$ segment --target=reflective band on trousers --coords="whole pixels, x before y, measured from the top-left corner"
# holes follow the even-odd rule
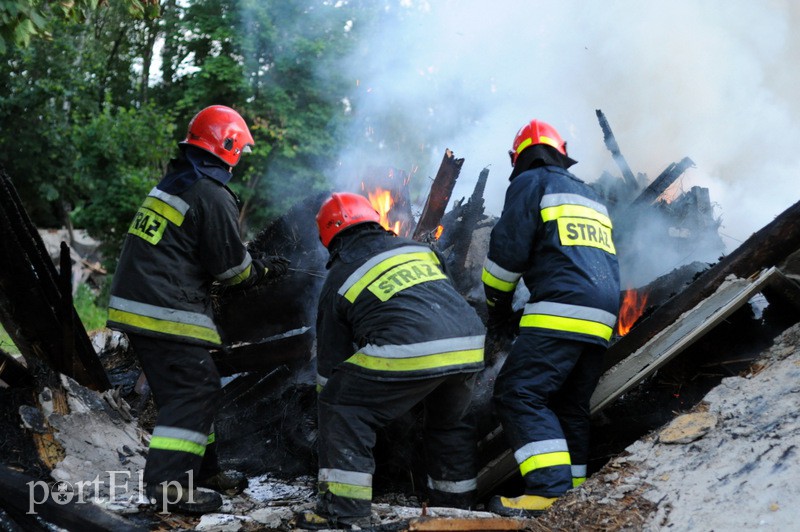
[[[321,392],[324,387],[327,383],[328,379],[319,374],[317,374],[316,379],[316,389],[317,393]]]
[[[482,282],[488,286],[503,292],[513,292],[522,274],[509,271],[503,268],[487,258],[485,261],[481,277]]]
[[[113,296],[109,299],[109,321],[155,332],[203,340],[211,343],[220,344],[221,340],[213,320],[204,314],[161,307]]]
[[[574,465],[574,463],[571,467],[572,476],[577,478],[580,477],[586,477],[587,471],[587,465]]]
[[[444,339],[405,345],[383,345],[379,346],[368,344],[344,362],[368,369],[379,371],[414,371],[483,363],[483,353],[484,335]]]
[[[200,456],[204,455],[209,436],[195,431],[175,427],[161,426],[155,426],[150,442],[150,449],[158,449],[170,451],[185,452],[195,454]]]
[[[428,476],[427,484],[429,488],[443,492],[459,494],[462,493],[467,493],[477,489],[477,478],[457,481],[439,480],[435,480]]]
[[[534,470],[546,467],[559,466],[567,466],[571,465],[567,444],[565,439],[553,439],[529,443],[517,450],[514,454],[515,459],[519,465],[522,477]]]
[[[539,302],[525,305],[524,314],[520,321],[520,327],[533,327],[577,333],[600,337],[606,340],[610,339],[616,319],[615,315],[604,310],[590,307],[551,302]]]
[[[356,472],[337,469],[331,469],[321,468],[318,473],[318,479],[320,492],[329,492],[339,497],[366,500],[371,500],[372,496],[372,475],[367,473]]]
[[[349,276],[337,292],[350,302],[353,303],[356,299],[369,285],[380,277],[383,273],[400,264],[414,260],[429,260],[439,265],[438,257],[428,246],[415,246],[411,245],[398,248],[381,253],[371,258]]]

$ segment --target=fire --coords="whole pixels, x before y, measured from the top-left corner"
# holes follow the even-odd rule
[[[617,325],[617,334],[623,336],[627,334],[644,311],[646,307],[648,296],[646,292],[641,294],[635,289],[629,289],[622,292],[624,293]]]
[[[386,229],[390,230],[399,235],[401,228],[401,222],[399,221],[392,223],[389,218],[389,214],[394,204],[394,200],[392,196],[391,191],[380,188],[376,188],[375,192],[368,192],[368,197],[370,202],[380,216],[379,223]]]
[[[440,225],[438,226],[437,227],[434,236],[435,239],[438,240],[442,234],[444,229],[445,228],[441,225]]]

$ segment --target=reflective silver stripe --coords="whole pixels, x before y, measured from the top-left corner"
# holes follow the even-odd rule
[[[208,439],[208,434],[204,434],[191,430],[166,426],[156,426],[153,431],[152,436],[177,439],[191,442],[196,444],[206,446]]]
[[[563,317],[590,321],[600,323],[612,328],[616,322],[617,317],[613,314],[604,310],[591,307],[552,302],[535,302],[537,303],[526,304],[524,310],[524,315],[539,314]]]
[[[594,210],[608,217],[608,212],[605,206],[602,204],[577,194],[561,193],[563,194],[547,194],[543,196],[540,202],[540,208],[543,209],[567,204],[568,205],[580,205]]]
[[[418,357],[432,354],[436,354],[457,351],[461,351],[484,348],[484,335],[477,336],[462,337],[429,341],[411,344],[399,345],[379,345],[367,344],[357,352],[367,355],[382,358],[390,358],[397,359]]]
[[[338,290],[338,294],[343,295],[368,272],[375,266],[386,259],[396,255],[415,252],[420,253],[432,253],[431,248],[426,246],[405,246],[381,253],[373,257],[352,273]]]
[[[372,487],[372,474],[335,469],[320,468],[318,474],[318,480],[321,482],[329,482],[340,483],[358,486],[368,487]]]
[[[428,480],[427,484],[429,488],[448,493],[464,493],[476,490],[477,488],[477,478],[474,478],[466,480],[457,481],[435,480],[428,476]]]
[[[249,267],[252,262],[252,258],[248,251],[246,253],[244,259],[240,265],[235,266],[220,274],[214,277],[219,281],[224,281],[236,276],[240,274]]]
[[[484,269],[490,274],[496,278],[509,283],[517,283],[523,273],[512,272],[501,267],[494,262],[487,258],[484,264]]]
[[[571,467],[572,476],[577,478],[581,478],[586,477],[587,471],[587,465],[574,465],[574,463]]]
[[[328,380],[328,379],[324,377],[319,374],[317,374],[316,378],[316,382],[318,386],[319,387],[323,387],[327,384]]]
[[[148,196],[154,197],[166,203],[178,211],[184,216],[191,206],[179,197],[169,194],[155,187],[150,192]]]
[[[516,451],[514,454],[516,461],[520,464],[532,456],[556,452],[568,452],[568,447],[565,439],[552,439],[528,443]]]
[[[157,319],[179,323],[204,327],[214,330],[216,330],[215,324],[210,317],[200,313],[171,309],[125,299],[116,296],[112,296],[109,301],[109,308]]]

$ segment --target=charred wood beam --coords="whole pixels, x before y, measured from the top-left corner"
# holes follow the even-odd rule
[[[66,374],[87,387],[101,391],[110,388],[108,378],[93,348],[80,319],[71,303],[67,309],[64,292],[59,288],[59,275],[34,225],[28,216],[10,179],[4,172],[0,172],[0,307],[0,320],[26,360],[40,358],[56,371]],[[69,336],[69,344],[64,347],[65,333]],[[65,323],[65,314],[71,323]]]
[[[294,363],[305,362],[310,358],[314,336],[314,331],[309,326],[254,342],[245,342],[219,350],[210,351],[220,375],[228,376],[247,371],[269,372],[281,366]]]
[[[472,240],[472,235],[484,213],[484,193],[490,169],[484,168],[481,172],[472,194],[468,202],[461,210],[461,219],[449,241],[454,242],[453,255],[458,272],[467,272],[466,262]],[[471,278],[466,275],[459,275],[455,280],[460,285],[471,284]],[[459,286],[459,291],[463,293],[468,292],[471,286]]]
[[[614,160],[621,170],[625,183],[634,191],[639,191],[639,186],[626,160],[622,154],[607,119],[601,110],[597,108],[596,113],[601,128],[603,132],[604,141],[607,148],[611,153]]]
[[[747,278],[761,270],[778,264],[800,248],[800,201],[779,215],[770,223],[754,234],[730,254],[724,257],[714,266],[703,273],[691,284],[661,305],[651,314],[636,324],[630,332],[611,345],[605,357],[605,369],[608,369],[637,350],[658,333],[679,319],[684,312],[692,308],[715,292],[728,275],[732,275],[742,278]]]
[[[12,355],[1,349],[0,350],[0,379],[11,387],[25,387],[30,386],[33,382],[32,378],[27,368],[15,359]]]
[[[679,163],[671,163],[641,194],[631,203],[631,207],[651,204],[679,177],[689,168],[695,166],[693,161],[688,157],[684,157]]]
[[[40,504],[33,505],[33,511],[47,522],[67,530],[80,530],[90,532],[105,532],[111,530],[125,532],[145,532],[147,528],[133,523],[94,504],[87,501],[80,503],[75,493],[70,494],[69,500],[61,501],[54,500],[55,495],[51,496],[49,486],[44,482],[12,469],[4,465],[0,465],[0,505],[13,511],[14,516],[27,516],[34,522],[34,514],[30,514],[33,501],[43,500]],[[26,523],[26,529],[33,523]],[[30,496],[33,489],[34,497]]]
[[[426,240],[437,228],[449,202],[457,179],[465,159],[456,159],[451,150],[446,149],[442,162],[433,183],[419,220],[413,234],[412,239],[419,241]]]

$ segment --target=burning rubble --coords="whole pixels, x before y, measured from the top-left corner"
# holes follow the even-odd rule
[[[636,250],[645,237],[662,252],[684,257],[687,243],[703,242],[708,256],[719,256],[721,245],[707,190],[696,187],[683,195],[672,186],[679,175],[693,164],[688,158],[669,166],[651,183],[628,168],[604,116],[597,111],[607,144],[623,176],[604,175],[595,186],[609,200],[627,289],[621,294],[622,312],[606,362],[606,371],[591,404],[599,435],[611,435],[595,447],[594,470],[660,421],[638,424],[635,430],[618,430],[664,397],[662,392],[648,394],[648,386],[659,386],[653,374],[669,375],[689,357],[708,362],[702,344],[705,338],[743,340],[728,324],[764,337],[764,325],[753,325],[747,302],[758,293],[768,294],[770,307],[785,305],[794,310],[769,325],[786,328],[796,316],[796,284],[780,271],[800,250],[800,208],[796,205],[715,265],[699,260],[679,265],[657,278],[637,272],[650,259]],[[229,501],[227,511],[244,530],[261,524],[277,529],[289,529],[293,510],[309,505],[316,471],[316,413],[314,330],[317,294],[326,274],[327,253],[317,240],[313,216],[327,194],[309,196],[258,234],[247,246],[252,254],[281,255],[291,259],[291,270],[280,282],[258,286],[245,292],[216,292],[215,311],[228,340],[226,347],[212,354],[225,382],[216,429],[223,463],[247,472],[252,479],[244,497]],[[99,341],[95,348],[63,295],[70,292],[67,281],[43,254],[30,224],[12,224],[12,220],[26,220],[9,180],[4,178],[4,266],[0,280],[0,318],[24,354],[22,359],[0,352],[0,378],[7,384],[0,421],[7,430],[7,443],[0,447],[6,490],[25,490],[25,481],[46,478],[67,481],[87,473],[82,448],[72,446],[80,436],[64,428],[80,413],[94,418],[73,425],[106,437],[93,439],[93,447],[110,446],[117,450],[101,465],[113,471],[115,459],[134,470],[143,461],[153,408],[142,382],[135,382],[135,358],[120,345]],[[397,170],[371,169],[361,181],[361,191],[373,203],[385,228],[433,245],[443,253],[456,286],[484,318],[480,272],[494,218],[484,212],[483,197],[489,170],[482,171],[472,195],[448,205],[463,162],[448,150],[416,223],[408,193],[410,175]],[[491,514],[464,514],[425,509],[415,493],[423,481],[418,412],[412,412],[379,434],[375,481],[376,507],[386,521],[410,528],[411,521],[422,516],[464,520],[463,529],[510,529],[533,526],[525,522],[490,521]],[[473,409],[481,431],[479,490],[483,498],[513,483],[517,470],[490,405],[492,383],[506,353],[502,349],[479,378]],[[120,521],[119,513],[139,511],[119,500],[93,516],[78,506],[68,519],[49,512],[46,519],[54,523],[102,524],[122,529],[152,524],[162,518],[146,514]],[[30,522],[12,499],[0,499],[0,518]],[[198,526],[198,522],[163,517],[163,527]],[[34,400],[14,392],[32,389]],[[681,389],[684,401],[699,394]],[[661,411],[670,414],[674,401]],[[64,258],[61,271],[70,269]]]

